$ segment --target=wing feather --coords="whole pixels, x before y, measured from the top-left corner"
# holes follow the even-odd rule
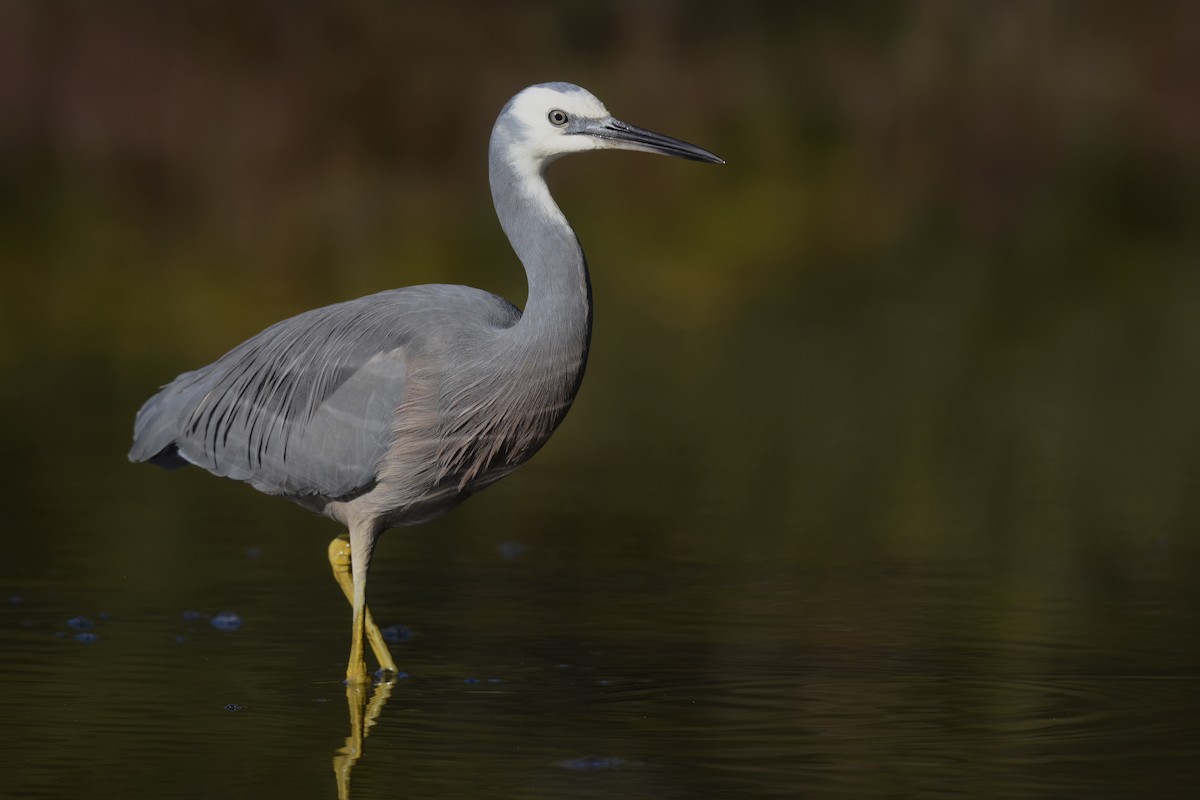
[[[410,365],[438,317],[468,308],[480,309],[479,296],[487,297],[487,315],[499,324],[511,324],[520,313],[501,298],[464,287],[428,286],[390,291],[306,312],[266,329],[204,368],[182,374],[144,404],[136,418],[131,460],[152,462],[170,468],[192,463],[213,473],[249,482],[262,491],[274,494],[343,497],[363,492],[374,484],[380,461],[388,452]]]

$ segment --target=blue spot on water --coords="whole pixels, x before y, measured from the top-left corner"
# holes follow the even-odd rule
[[[90,632],[82,632],[75,634],[74,639],[79,642],[88,644],[93,643],[99,640],[99,636],[97,634]]]
[[[469,677],[464,679],[464,683],[471,685],[477,684],[480,682],[478,678],[473,677]]]
[[[569,769],[578,770],[595,770],[614,769],[623,766],[625,762],[621,758],[612,757],[586,756],[579,758],[559,762],[559,766]]]
[[[12,595],[7,598],[7,602],[12,605],[18,605],[23,603],[25,599],[23,596],[17,595]]]
[[[498,684],[503,683],[503,679],[493,677],[487,679],[487,682],[491,684]]]
[[[219,630],[232,631],[239,629],[244,623],[238,614],[231,612],[221,612],[213,616],[210,622],[213,627]]]
[[[405,678],[411,677],[409,673],[402,671],[398,671],[394,676],[396,680],[407,679]]]
[[[597,684],[603,686],[607,686],[611,684],[610,680],[602,679],[597,681]]]
[[[512,561],[520,559],[525,553],[527,548],[523,543],[513,540],[508,540],[499,545],[498,552],[503,559]]]
[[[203,615],[201,612],[190,610],[185,610],[181,616],[184,621],[194,621],[202,619]]]
[[[381,633],[386,642],[393,643],[398,643],[409,640],[413,637],[413,633],[407,626],[396,624],[381,629]]]
[[[187,643],[187,637],[182,635],[178,635],[174,638],[176,643]]]
[[[222,707],[226,712],[236,712],[244,710],[244,706],[236,703],[229,703]]]
[[[68,626],[77,631],[87,631],[94,628],[94,623],[88,618],[84,616],[77,616],[67,621]]]

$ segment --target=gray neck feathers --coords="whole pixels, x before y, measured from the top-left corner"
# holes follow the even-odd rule
[[[499,220],[526,272],[528,284],[528,298],[521,321],[512,329],[513,343],[531,367],[570,374],[570,389],[572,396],[581,377],[590,339],[592,310],[590,282],[585,258],[576,236],[550,195],[539,170],[526,173],[522,164],[514,161],[510,148],[515,121],[504,119],[503,114],[492,135],[489,156],[489,173],[494,203]]]

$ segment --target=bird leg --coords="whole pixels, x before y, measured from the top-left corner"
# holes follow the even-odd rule
[[[398,671],[383,637],[364,601],[360,608],[356,603],[355,590],[358,576],[353,569],[353,559],[351,543],[346,536],[339,536],[329,544],[328,556],[334,577],[348,600],[355,609],[350,662],[347,673],[347,680],[353,683],[367,682],[365,661],[362,642],[363,630],[381,669],[394,674]],[[365,577],[366,569],[365,564],[361,571],[365,595]]]

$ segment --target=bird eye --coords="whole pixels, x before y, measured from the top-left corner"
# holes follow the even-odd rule
[[[564,111],[557,109],[549,111],[548,118],[551,124],[559,128],[568,122],[568,116]]]

